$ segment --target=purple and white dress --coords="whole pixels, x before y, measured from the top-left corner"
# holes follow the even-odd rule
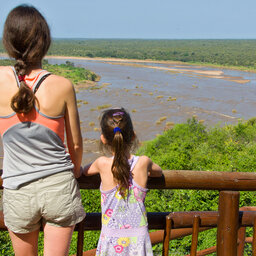
[[[131,179],[128,196],[124,199],[119,192],[119,186],[107,191],[103,191],[100,187],[101,193],[102,225],[102,228],[97,248],[96,256],[153,256],[152,248],[148,230],[148,225],[144,201],[147,193],[147,189],[140,186],[132,179]],[[131,173],[139,158],[138,156],[134,156],[129,162],[131,168]]]

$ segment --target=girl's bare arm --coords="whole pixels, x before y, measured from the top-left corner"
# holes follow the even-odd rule
[[[148,168],[148,175],[151,177],[161,177],[162,175],[162,170],[160,166],[153,162],[151,161],[153,160],[149,159],[150,160]]]
[[[84,165],[83,171],[83,175],[89,176],[94,175],[100,173],[99,163],[101,160],[101,158],[96,159],[94,162],[93,162],[85,166]]]

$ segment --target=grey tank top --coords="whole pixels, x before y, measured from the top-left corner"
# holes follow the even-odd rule
[[[6,116],[0,116],[0,132],[2,137],[4,154],[3,165],[3,172],[2,176],[3,182],[3,187],[11,189],[17,189],[21,186],[32,181],[60,172],[73,169],[74,166],[64,144],[64,116],[54,117],[50,117],[43,114],[35,107],[31,112],[25,115],[13,113],[13,114]],[[34,84],[32,88],[34,92],[37,90],[41,83],[50,73],[43,73]],[[16,76],[17,84],[19,87],[19,83]]]

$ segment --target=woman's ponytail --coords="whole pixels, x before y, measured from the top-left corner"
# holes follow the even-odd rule
[[[36,98],[35,94],[33,92],[28,86],[25,81],[25,77],[26,71],[27,66],[23,60],[19,59],[14,66],[16,73],[17,76],[19,80],[20,85],[19,90],[12,98],[11,101],[11,108],[17,113],[22,113],[26,114],[30,112],[33,108],[37,99]]]
[[[41,63],[49,48],[51,42],[50,31],[49,27],[45,19],[39,11],[32,6],[26,5],[21,5],[14,8],[8,15],[5,22],[2,42],[9,56],[15,59],[16,63],[14,67],[20,82],[20,89],[13,97],[11,101],[11,106],[14,111],[18,113],[29,113],[37,100],[34,94],[26,84],[23,77],[28,74],[29,70],[38,67]]]

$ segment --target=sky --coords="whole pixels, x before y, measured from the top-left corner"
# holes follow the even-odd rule
[[[0,6],[0,37],[2,37],[4,22],[10,10],[20,4],[29,4],[35,6],[45,17],[50,27],[53,38],[127,38],[150,39],[256,39],[256,0],[29,0],[25,1],[17,0],[0,0],[2,2]]]

